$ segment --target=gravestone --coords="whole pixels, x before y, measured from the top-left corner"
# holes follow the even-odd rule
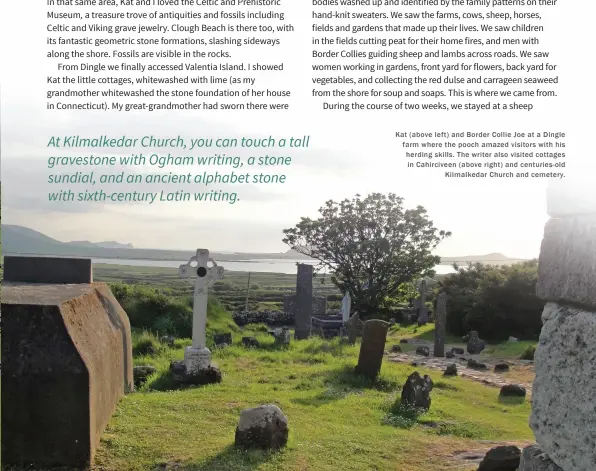
[[[467,343],[467,349],[468,353],[473,355],[481,353],[485,348],[486,345],[484,341],[479,338],[478,332],[472,331],[469,336]]]
[[[418,325],[425,325],[428,321],[428,309],[425,304],[426,300],[427,282],[424,278],[421,283],[419,291],[420,293],[420,297],[418,301]]]
[[[289,329],[285,328],[281,328],[283,329],[278,329],[274,331],[275,345],[281,346],[285,346],[289,345],[291,341],[291,337]]]
[[[350,292],[346,292],[342,300],[341,310],[342,314],[342,319],[344,324],[348,321],[350,317],[351,303],[351,297],[349,293]]]
[[[401,404],[406,407],[413,409],[418,409],[428,411],[431,405],[431,400],[430,393],[433,388],[433,383],[429,376],[425,375],[422,378],[419,373],[414,371],[407,379],[402,389],[401,400]]]
[[[446,293],[442,293],[437,296],[435,319],[435,332],[434,355],[436,357],[445,357],[445,346],[446,324],[446,309],[447,297]]]
[[[297,278],[296,287],[295,310],[295,339],[302,339],[308,338],[310,334],[311,324],[313,297],[312,283],[313,277],[313,266],[309,264],[297,264]]]
[[[357,336],[361,334],[364,328],[364,322],[360,320],[359,313],[355,313],[346,323],[346,328],[348,332],[348,343],[353,346],[356,342]]]
[[[192,345],[185,349],[184,358],[184,365],[188,375],[200,375],[204,373],[209,377],[218,378],[222,376],[211,370],[211,352],[206,346],[206,331],[208,296],[208,286],[224,277],[224,268],[218,265],[209,255],[209,251],[205,249],[197,249],[196,255],[187,262],[179,267],[179,275],[183,278],[193,278],[195,282],[193,304]]]
[[[39,274],[44,283],[31,283],[32,277],[25,271],[11,270],[3,283],[1,303],[2,319],[2,465],[33,466],[40,468],[61,467],[81,468],[92,465],[101,436],[121,397],[134,389],[130,323],[128,317],[112,294],[108,286],[102,283],[80,283],[91,278],[76,273],[83,264],[78,260],[73,262],[74,267],[67,268],[68,260],[63,258],[60,262],[62,268],[55,274],[59,284],[52,284],[52,270]],[[28,257],[25,265],[34,267],[34,257]],[[46,267],[47,257],[40,260],[40,267]]]
[[[360,375],[373,379],[377,377],[380,371],[385,348],[386,339],[389,327],[389,323],[384,321],[375,319],[364,322],[364,327],[359,357],[355,372]]]

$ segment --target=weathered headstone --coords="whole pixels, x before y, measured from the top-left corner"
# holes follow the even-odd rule
[[[486,345],[484,341],[479,338],[479,332],[473,331],[470,332],[467,344],[467,349],[468,353],[473,355],[481,353],[484,349]]]
[[[313,266],[309,264],[297,264],[297,271],[296,293],[295,304],[295,339],[302,339],[308,338],[310,334],[311,324],[313,296],[312,282],[313,278]]]
[[[414,409],[418,409],[428,411],[431,405],[431,400],[430,393],[433,388],[433,383],[429,376],[425,375],[422,378],[418,372],[413,372],[407,379],[402,389],[401,400],[401,404],[406,407]]]
[[[342,305],[341,309],[342,313],[342,317],[344,324],[347,322],[350,317],[351,303],[351,298],[349,292],[346,292],[342,300]]]
[[[420,294],[418,309],[418,325],[425,325],[428,321],[428,309],[425,304],[426,301],[427,283],[426,279],[422,279],[419,290]]]
[[[446,324],[446,315],[447,293],[440,293],[437,298],[435,314],[435,332],[434,355],[436,357],[445,357],[445,346]]]
[[[364,322],[364,327],[358,362],[355,371],[358,374],[373,379],[377,377],[380,371],[385,348],[386,339],[389,327],[389,323],[377,319]]]
[[[351,345],[355,344],[357,336],[361,334],[364,328],[364,322],[360,320],[359,313],[355,313],[352,317],[350,317],[346,323],[346,328],[348,332],[348,343]]]
[[[208,370],[211,366],[211,352],[206,346],[206,326],[207,320],[208,286],[218,280],[223,279],[224,275],[224,268],[217,265],[215,261],[209,257],[209,251],[205,249],[197,249],[196,255],[191,258],[187,263],[179,267],[179,273],[182,278],[195,278],[193,309],[192,338],[192,346],[186,348],[184,355],[184,364],[189,375],[197,375],[203,370]]]
[[[274,331],[275,345],[280,346],[285,346],[289,345],[291,341],[291,337],[290,332],[287,328],[282,328]]]
[[[27,282],[23,283],[18,278],[25,272],[12,271],[9,277],[14,281],[3,281],[1,302],[2,320],[2,465],[31,466],[45,469],[58,466],[79,468],[92,465],[101,436],[121,396],[134,389],[130,323],[127,316],[107,286],[102,283],[79,283],[83,279],[79,275],[68,278],[65,273],[76,273],[80,262],[75,262],[76,268],[65,268],[68,259],[61,259],[62,269],[56,274],[59,284],[52,284],[52,272],[39,274],[46,284],[29,283],[31,277],[23,275]],[[34,263],[30,257],[26,264]]]

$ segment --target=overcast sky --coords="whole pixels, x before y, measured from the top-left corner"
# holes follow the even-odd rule
[[[577,8],[566,4],[544,16],[543,24],[549,31],[537,50],[551,51],[551,62],[560,66],[558,98],[538,101],[534,112],[410,112],[366,113],[325,111],[311,96],[311,6],[292,4],[284,10],[297,33],[280,36],[283,47],[266,46],[235,48],[246,62],[285,63],[285,73],[257,76],[257,86],[292,90],[289,112],[202,112],[138,113],[45,111],[46,75],[56,74],[56,61],[46,59],[46,8],[31,8],[30,2],[12,2],[2,6],[1,42],[16,47],[3,47],[1,61],[3,222],[31,227],[59,240],[114,240],[146,248],[193,249],[200,246],[214,250],[278,252],[288,249],[282,243],[282,230],[299,222],[301,216],[316,216],[318,208],[328,199],[336,200],[372,192],[392,192],[404,197],[407,206],[424,205],[438,228],[453,231],[453,236],[439,246],[438,253],[445,256],[469,255],[501,252],[511,257],[528,258],[537,256],[546,219],[546,181],[512,180],[487,180],[465,181],[443,178],[442,172],[406,169],[402,140],[394,138],[396,131],[449,132],[567,132],[567,165],[586,163],[592,152],[593,116],[579,111],[582,103],[589,104],[584,91],[592,89],[594,66],[576,45],[591,41],[590,15],[577,15]],[[263,137],[310,136],[310,148],[276,152],[293,156],[293,166],[287,170],[287,184],[280,186],[267,185],[243,187],[237,204],[218,203],[113,204],[59,205],[48,203],[47,157],[56,153],[46,147],[50,137],[76,134],[86,137],[154,135],[191,138],[232,136]],[[10,18],[28,18],[28,28]],[[84,155],[73,150],[63,155]],[[214,148],[199,155],[218,152]]]

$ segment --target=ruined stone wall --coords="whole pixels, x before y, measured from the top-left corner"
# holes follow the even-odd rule
[[[567,192],[563,189],[550,190],[548,205],[550,219],[546,225],[540,254],[537,293],[546,303],[542,317],[543,325],[535,357],[536,376],[532,396],[532,412],[530,422],[540,450],[528,450],[526,461],[522,460],[521,471],[530,471],[547,469],[569,471],[592,471],[596,469],[596,336],[596,198],[593,205],[586,204],[586,195],[579,194],[580,204],[576,202],[571,185]]]

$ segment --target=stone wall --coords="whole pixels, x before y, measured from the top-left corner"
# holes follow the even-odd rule
[[[2,464],[29,465],[44,468],[56,466],[83,467],[92,464],[102,434],[122,395],[133,390],[132,355],[130,324],[127,316],[105,284],[35,284],[5,281],[1,298],[2,321]]]
[[[536,375],[532,396],[532,411],[530,423],[541,451],[533,454],[541,457],[541,463],[548,463],[549,468],[522,463],[521,471],[530,471],[546,469],[561,469],[565,471],[593,471],[596,467],[596,416],[594,399],[596,395],[596,198],[590,206],[584,196],[580,204],[575,204],[573,193],[578,190],[572,185],[566,190],[561,187],[549,190],[548,208],[551,218],[546,225],[540,254],[537,293],[546,303],[542,317],[543,326],[535,356]]]

